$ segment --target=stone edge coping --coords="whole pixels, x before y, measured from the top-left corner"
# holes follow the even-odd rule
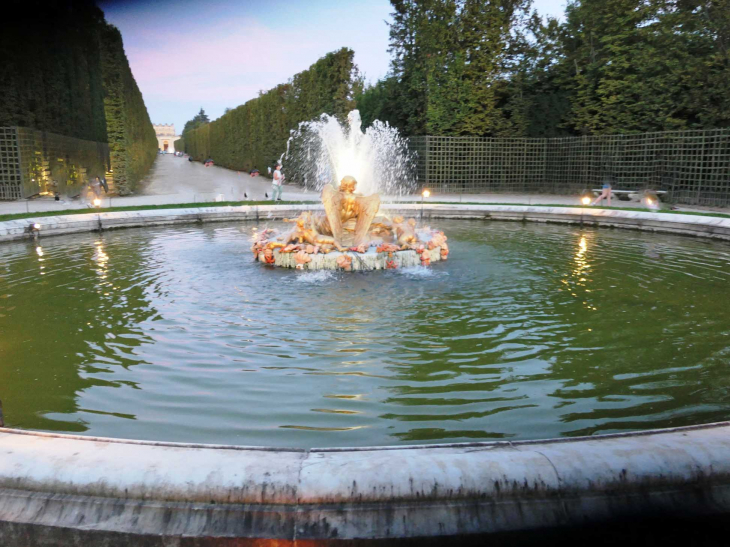
[[[479,205],[392,203],[381,206],[386,210],[399,211],[429,218],[495,219],[581,223],[634,228],[674,233],[682,233],[730,240],[730,218],[662,213],[598,209],[579,207],[560,207],[517,205]],[[0,241],[5,241],[28,238],[27,227],[34,222],[42,225],[40,237],[126,227],[150,226],[199,221],[254,220],[274,220],[306,210],[322,210],[321,205],[288,205],[231,206],[181,209],[164,209],[92,213],[20,219],[0,222]]]
[[[730,513],[730,421],[705,425],[584,437],[530,441],[461,443],[392,447],[290,449],[127,440],[0,429],[0,521],[33,526],[54,526],[139,534],[180,534],[192,536],[235,536],[281,538],[398,538],[496,532],[581,524],[642,515],[705,515]]]

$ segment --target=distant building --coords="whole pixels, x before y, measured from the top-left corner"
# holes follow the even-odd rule
[[[176,134],[174,124],[158,124],[160,125],[153,124],[158,142],[158,149],[169,152],[174,152],[174,141],[182,137]]]

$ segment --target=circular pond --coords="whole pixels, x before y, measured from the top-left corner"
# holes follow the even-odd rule
[[[730,249],[727,243],[674,236],[548,225],[453,221],[437,222],[449,237],[450,259],[433,267],[363,273],[307,272],[273,269],[253,261],[249,248],[255,223],[229,223],[65,236],[0,245],[0,391],[7,426],[102,436],[174,441],[296,447],[419,444],[481,440],[537,439],[696,424],[730,419]]]

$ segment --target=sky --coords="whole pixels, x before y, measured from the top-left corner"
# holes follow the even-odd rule
[[[347,46],[355,52],[355,62],[368,81],[374,82],[387,74],[389,64],[387,23],[392,9],[388,0],[181,0],[175,2],[152,0],[99,0],[98,5],[105,12],[106,20],[120,29],[131,68],[154,124],[174,123],[177,133],[203,107],[211,120],[221,117],[227,107],[233,108],[290,79],[293,75],[306,69],[327,53]],[[558,17],[563,14],[566,0],[533,0],[533,6],[540,14]]]

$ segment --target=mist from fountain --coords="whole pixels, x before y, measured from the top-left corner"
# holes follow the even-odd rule
[[[334,116],[322,115],[319,119],[301,123],[297,129],[291,132],[286,151],[281,158],[287,177],[290,181],[303,184],[306,189],[320,191],[328,183],[336,187],[343,177],[352,175],[358,182],[358,192],[366,196],[376,193],[391,196],[400,196],[416,190],[416,155],[408,147],[408,140],[400,135],[397,129],[384,122],[376,121],[363,132],[359,110],[352,110],[347,117],[347,123],[343,124]]]

